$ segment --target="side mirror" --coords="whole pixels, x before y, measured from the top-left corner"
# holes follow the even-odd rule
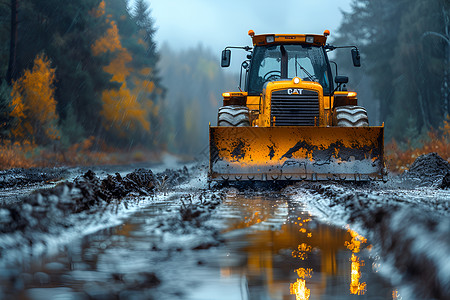
[[[231,50],[227,49],[226,49],[222,51],[221,62],[221,67],[228,67],[230,66],[231,58]]]
[[[361,65],[359,50],[357,48],[353,48],[351,51],[352,56],[353,64],[355,67],[360,67]]]
[[[349,79],[347,76],[335,76],[335,83],[340,84],[344,84],[348,83]]]

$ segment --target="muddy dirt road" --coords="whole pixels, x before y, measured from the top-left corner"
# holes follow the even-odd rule
[[[11,182],[0,195],[3,204],[0,210],[0,299],[350,299],[450,299],[450,190],[440,187],[445,181],[445,170],[432,175],[438,168],[427,168],[412,176],[396,177],[385,183],[352,184],[324,183],[298,183],[286,185],[207,186],[205,166],[191,165],[164,171],[164,166],[150,166],[154,172],[144,166],[133,173],[133,167],[103,170],[53,170],[53,179],[37,180],[32,184],[12,184],[9,175],[4,175],[4,182]],[[28,194],[39,187],[46,187],[45,191]],[[21,197],[14,197],[16,191]]]

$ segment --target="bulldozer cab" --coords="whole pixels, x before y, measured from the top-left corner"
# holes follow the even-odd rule
[[[330,94],[333,88],[332,81],[329,79],[332,77],[326,53],[323,47],[295,44],[280,44],[278,45],[270,45],[258,46],[254,49],[249,66],[246,82],[246,90],[249,95],[257,95],[261,94],[265,84],[272,81],[292,79],[298,77],[305,81],[310,81],[317,82],[323,87],[324,93]]]

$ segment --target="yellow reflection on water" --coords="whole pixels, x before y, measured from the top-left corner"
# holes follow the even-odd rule
[[[393,290],[392,293],[392,299],[395,300],[401,300],[402,298],[399,293],[398,290]]]
[[[359,267],[364,266],[364,261],[359,259],[356,255],[352,253],[351,262],[351,277],[350,290],[351,294],[360,295],[361,295],[365,294],[366,290],[366,282],[360,283],[361,272]]]
[[[224,233],[245,228],[249,229],[239,233],[244,236],[233,235],[230,239],[230,245],[242,245],[238,252],[245,258],[243,265],[235,266],[223,266],[221,276],[227,277],[233,274],[245,275],[250,293],[252,289],[263,284],[267,287],[267,293],[274,299],[294,299],[307,299],[311,298],[320,299],[326,290],[331,278],[351,278],[350,290],[352,294],[361,295],[366,292],[366,282],[361,282],[361,267],[365,264],[357,255],[368,241],[356,232],[348,228],[344,230],[313,221],[308,213],[302,213],[283,223],[278,223],[280,227],[272,227],[274,220],[282,220],[289,207],[288,203],[282,197],[268,200],[263,197],[253,197],[249,198],[234,196],[227,199],[224,204],[229,207],[233,217],[229,219]],[[338,265],[337,253],[350,250],[353,258],[347,263],[342,262]],[[348,283],[343,283],[336,292],[348,294]],[[286,254],[294,259],[295,263],[285,259],[280,260]],[[314,268],[315,274],[311,276]],[[254,229],[250,228],[255,225]]]
[[[367,242],[367,239],[360,235],[355,231],[354,231],[347,227],[349,232],[352,238],[350,242],[346,241],[345,244],[346,247],[354,253],[358,253],[360,250],[361,244]]]
[[[295,258],[299,258],[299,259],[303,260],[307,259],[308,255],[308,254],[306,253],[311,252],[311,246],[305,243],[300,243],[302,244],[298,245],[297,250],[295,250],[292,252],[292,256]]]
[[[308,300],[310,296],[311,292],[306,286],[306,278],[311,278],[313,272],[312,268],[299,268],[295,270],[299,278],[296,279],[296,282],[290,284],[290,294],[295,296],[297,300]],[[304,260],[308,258],[307,253],[311,251],[312,247],[305,243],[301,243],[297,246],[297,250],[292,251],[292,256],[299,259]],[[302,227],[304,223],[309,222],[309,219],[305,219],[302,224],[301,218],[298,218],[299,221],[298,224],[302,228],[298,231],[302,233],[307,233],[307,229]]]
[[[296,269],[297,274],[300,278],[297,279],[296,282],[290,284],[290,294],[296,296],[296,300],[305,300],[309,299],[310,295],[310,291],[311,290],[306,287],[306,278],[311,278],[312,274],[312,269],[310,268],[298,268],[300,269]]]
[[[296,282],[291,284],[290,287],[290,294],[294,295],[296,296],[296,300],[308,300],[310,296],[310,288],[309,290],[306,286],[306,283],[304,279],[297,279],[297,281]]]
[[[351,242],[345,241],[344,245],[350,250],[352,251],[351,262],[351,274],[350,293],[356,295],[364,295],[366,291],[367,284],[364,282],[360,283],[361,272],[360,268],[364,265],[364,260],[360,259],[354,254],[360,252],[361,244],[366,243],[367,239],[362,236],[355,231],[352,230],[347,226],[349,232],[351,236]]]

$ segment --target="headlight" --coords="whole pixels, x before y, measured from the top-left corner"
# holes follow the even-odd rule
[[[305,42],[308,43],[312,43],[310,44],[314,43],[314,37],[312,36],[306,36]]]
[[[266,43],[273,43],[274,41],[274,35],[269,35],[271,36],[266,36]]]

